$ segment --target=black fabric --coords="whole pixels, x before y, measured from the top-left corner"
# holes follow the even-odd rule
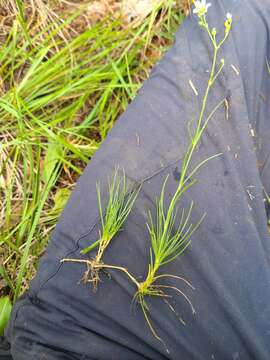
[[[212,56],[211,46],[205,33],[197,24],[197,17],[188,17],[176,35],[175,44],[155,68],[135,99],[110,133],[87,167],[69,201],[53,234],[45,256],[41,259],[38,274],[31,284],[30,289],[15,305],[6,335],[11,345],[11,352],[14,360],[61,359],[135,360],[148,359],[158,360],[169,359],[267,360],[270,356],[270,242],[262,187],[270,193],[270,118],[270,77],[267,72],[266,57],[270,57],[269,45],[270,1],[216,0],[209,10],[209,22],[218,29],[222,29],[227,10],[233,14],[233,30],[220,56],[225,58],[226,64],[222,75],[211,92],[207,107],[208,113],[226,95],[229,106],[228,119],[225,107],[218,110],[211,122],[193,159],[193,164],[219,152],[223,154],[206,164],[197,175],[199,183],[186,193],[181,206],[186,208],[193,199],[196,205],[192,217],[195,222],[206,211],[206,219],[192,239],[192,244],[182,256],[164,268],[162,272],[183,276],[191,282],[195,290],[178,281],[166,280],[168,284],[179,287],[192,301],[197,313],[194,317],[184,297],[174,294],[172,304],[187,325],[182,324],[161,299],[148,299],[154,327],[169,349],[169,354],[163,344],[153,337],[139,308],[130,309],[135,288],[121,272],[110,271],[111,279],[104,275],[97,293],[93,293],[90,285],[78,283],[85,269],[84,265],[59,262],[64,257],[81,258],[80,250],[98,238],[99,218],[95,186],[101,180],[103,196],[106,200],[106,183],[115,166],[124,167],[131,188],[143,182],[141,192],[122,232],[115,238],[105,256],[106,263],[126,266],[138,278],[146,276],[150,245],[146,224],[146,209],[154,210],[154,202],[166,176],[170,174],[166,190],[167,201],[175,191],[182,157],[188,142],[188,122],[197,119],[202,95],[205,88]],[[197,98],[189,84],[191,79],[200,94]]]
[[[0,359],[3,360],[12,360],[12,358],[10,352],[10,345],[5,338],[1,336],[0,339]]]

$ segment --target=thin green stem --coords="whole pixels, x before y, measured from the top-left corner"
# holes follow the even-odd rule
[[[164,204],[164,191],[166,180],[164,183],[157,206],[157,224],[155,228],[151,217],[151,226],[148,226],[152,243],[150,251],[150,263],[146,279],[140,283],[140,291],[142,295],[147,295],[157,278],[156,274],[161,266],[173,260],[183,252],[190,243],[189,238],[196,230],[201,223],[204,217],[195,225],[189,224],[192,207],[185,217],[183,212],[178,231],[173,237],[171,234],[176,218],[176,205],[179,201],[182,195],[190,186],[194,184],[193,180],[189,186],[190,179],[206,162],[220,154],[211,157],[201,162],[190,171],[189,170],[192,158],[204,132],[210,120],[225,100],[219,102],[207,117],[205,115],[210,90],[220,75],[224,67],[224,62],[223,58],[216,72],[218,53],[229,34],[230,28],[229,19],[225,23],[225,31],[223,39],[218,44],[216,38],[216,29],[210,31],[205,14],[199,16],[199,23],[207,32],[213,46],[213,55],[210,73],[207,85],[203,97],[199,116],[196,128],[182,162],[181,171],[179,182],[176,190],[172,197],[167,210],[166,215],[163,208]]]
[[[173,211],[181,193],[185,182],[186,176],[192,156],[202,135],[201,128],[202,121],[204,116],[208,97],[210,89],[213,84],[213,80],[216,66],[218,49],[214,46],[214,52],[211,70],[210,75],[208,82],[202,102],[202,106],[199,117],[196,132],[189,148],[184,158],[183,163],[181,170],[180,180],[177,188],[173,196],[168,209],[164,223],[163,237],[167,234],[168,228],[170,224]],[[161,260],[156,256],[155,261],[156,265],[153,267],[153,271],[157,271],[159,267]],[[162,238],[161,245],[163,242]]]

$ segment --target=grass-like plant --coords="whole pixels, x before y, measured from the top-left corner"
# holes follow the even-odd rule
[[[164,6],[162,19],[158,16],[158,22],[147,18],[135,29],[125,27],[120,21],[109,19],[85,27],[78,32],[72,31],[68,41],[59,35],[60,31],[71,31],[71,24],[75,15],[65,20],[59,25],[55,22],[39,27],[31,26],[31,19],[24,15],[27,6],[38,2],[26,2],[19,15],[18,10],[22,1],[5,0],[8,7],[7,22],[2,19],[6,30],[0,37],[0,136],[1,140],[0,157],[0,236],[1,254],[0,277],[4,284],[1,294],[8,295],[13,303],[27,288],[30,280],[35,274],[36,265],[46,246],[50,235],[69,194],[83,169],[111,128],[115,121],[134,97],[142,82],[147,76],[152,65],[172,41],[174,32],[181,22],[183,17],[179,10],[173,8],[170,16]],[[150,40],[157,34],[159,35],[159,44]],[[17,8],[9,7],[10,3],[17,3]],[[37,23],[39,8],[34,8],[37,13]],[[147,49],[148,56],[144,56]]]
[[[97,254],[91,259],[87,261],[88,269],[85,273],[84,280],[93,284],[94,291],[96,290],[100,280],[99,273],[102,268],[106,268],[106,264],[104,267],[103,256],[105,251],[108,247],[113,239],[121,230],[126,220],[132,209],[139,192],[140,188],[129,191],[126,182],[126,177],[124,172],[120,176],[118,168],[111,181],[108,182],[108,200],[105,210],[102,204],[100,184],[97,184],[97,194],[100,217],[101,228],[99,231],[99,238],[97,241],[81,250],[81,253],[85,255],[98,246]],[[74,259],[62,259],[62,263],[69,261],[74,262]],[[76,262],[80,262],[80,260],[76,260]]]
[[[197,182],[193,178],[198,169],[211,159],[219,155],[215,155],[205,160],[190,170],[190,165],[192,157],[209,122],[217,110],[225,101],[225,99],[221,100],[209,115],[206,116],[206,105],[210,90],[213,86],[221,72],[225,62],[222,58],[218,67],[217,60],[218,53],[229,34],[232,22],[232,16],[228,13],[224,24],[225,28],[224,34],[221,40],[217,42],[217,32],[215,28],[210,30],[206,17],[207,10],[212,5],[203,0],[201,1],[195,1],[195,8],[193,12],[198,15],[200,26],[205,29],[210,39],[213,46],[213,60],[208,82],[202,101],[200,113],[195,130],[191,135],[191,140],[182,162],[180,173],[180,179],[176,190],[171,200],[167,209],[165,209],[164,202],[164,193],[166,185],[166,180],[164,184],[156,206],[156,225],[154,225],[151,214],[148,226],[151,241],[150,256],[150,261],[147,275],[144,281],[136,283],[137,289],[135,297],[141,306],[143,312],[147,322],[152,332],[157,339],[161,340],[154,329],[149,318],[149,308],[146,302],[146,297],[151,296],[158,296],[166,299],[166,289],[172,289],[184,296],[191,307],[193,312],[195,311],[191,302],[185,294],[179,288],[158,284],[159,279],[169,277],[183,279],[171,274],[160,274],[161,268],[166,264],[170,263],[183,253],[190,243],[190,239],[192,235],[197,229],[202,221],[204,216],[195,225],[191,221],[191,215],[193,206],[193,202],[187,211],[183,209],[180,216],[180,223],[177,227],[176,222],[178,215],[178,206],[185,192]]]
[[[100,236],[99,240],[81,251],[82,254],[86,254],[98,246],[97,255],[92,259],[90,269],[91,273],[91,277],[89,281],[93,282],[94,289],[96,289],[99,279],[99,273],[100,267],[103,263],[103,256],[105,251],[113,239],[122,228],[133,207],[135,201],[139,192],[139,189],[133,190],[129,192],[126,183],[126,178],[124,173],[120,176],[116,170],[112,181],[108,183],[108,193],[109,199],[105,211],[103,210],[100,187],[100,184],[97,184],[97,194],[101,225]]]

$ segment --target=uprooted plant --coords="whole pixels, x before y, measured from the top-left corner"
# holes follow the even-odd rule
[[[101,269],[107,268],[103,262],[103,256],[105,251],[108,247],[113,239],[122,228],[125,221],[130,213],[139,192],[139,188],[129,192],[127,187],[125,173],[120,175],[117,168],[111,181],[108,182],[108,200],[105,212],[102,204],[100,184],[98,183],[96,187],[97,191],[98,204],[100,216],[101,230],[99,230],[99,238],[97,241],[81,250],[81,254],[87,254],[98,246],[97,254],[91,259],[87,260],[88,268],[84,275],[83,279],[87,282],[91,282],[93,285],[93,289],[96,290],[100,280],[99,273]],[[85,262],[81,260],[76,261],[75,259],[63,259],[62,262],[70,261],[73,262]]]
[[[206,30],[213,45],[213,61],[207,86],[204,94],[200,113],[196,128],[191,137],[190,144],[184,156],[181,167],[178,186],[170,202],[167,210],[164,209],[164,194],[166,183],[165,181],[156,206],[156,224],[155,226],[150,213],[148,228],[151,241],[150,256],[150,261],[147,275],[144,281],[140,282],[136,282],[137,290],[135,297],[140,304],[146,320],[153,334],[157,339],[161,340],[154,329],[149,318],[149,308],[146,302],[146,297],[151,296],[155,296],[164,298],[171,310],[174,310],[167,300],[168,296],[165,291],[168,289],[174,290],[185,298],[194,313],[195,311],[190,300],[181,290],[176,287],[166,285],[158,284],[159,279],[169,277],[185,281],[192,288],[191,284],[181,277],[169,274],[159,274],[160,269],[166,264],[170,263],[183,253],[190,243],[190,239],[192,235],[197,229],[202,221],[204,216],[194,225],[191,221],[191,215],[193,207],[193,201],[188,210],[183,209],[180,216],[180,222],[175,232],[176,222],[178,215],[177,207],[182,198],[184,193],[197,182],[192,178],[200,167],[208,161],[221,154],[218,154],[208,158],[190,170],[190,165],[193,154],[197,147],[204,131],[210,120],[218,109],[226,100],[222,99],[209,115],[205,116],[207,100],[211,89],[221,72],[225,63],[222,58],[217,69],[217,59],[218,53],[229,34],[232,22],[232,16],[228,13],[224,24],[225,29],[223,38],[217,43],[217,32],[215,28],[210,31],[206,18],[206,13],[209,6],[205,1],[195,1],[195,8],[193,12],[198,15],[200,25]]]

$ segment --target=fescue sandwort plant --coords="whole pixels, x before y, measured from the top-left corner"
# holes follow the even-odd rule
[[[92,251],[93,249],[98,248],[96,255],[92,258],[86,261],[87,266],[88,268],[83,277],[86,282],[92,282],[94,291],[96,291],[100,279],[99,274],[100,270],[107,268],[103,261],[103,257],[104,253],[109,246],[113,239],[121,230],[126,220],[132,209],[140,189],[139,187],[129,192],[127,186],[125,173],[120,174],[117,168],[111,181],[108,181],[108,200],[105,211],[102,204],[100,184],[98,183],[96,187],[101,227],[99,231],[99,238],[97,241],[81,250],[81,254],[85,255]],[[84,260],[68,259],[62,259],[62,263],[69,261],[74,262],[85,262]]]
[[[223,68],[225,63],[223,58],[217,66],[218,53],[226,40],[231,29],[232,21],[232,15],[227,13],[224,25],[224,32],[221,40],[217,41],[217,30],[214,28],[210,29],[206,16],[208,9],[211,5],[204,0],[200,1],[195,1],[193,13],[198,16],[199,24],[207,33],[212,44],[213,54],[212,65],[208,81],[203,98],[200,112],[195,131],[193,132],[189,146],[183,158],[180,173],[180,179],[176,190],[166,211],[164,204],[164,195],[166,184],[166,179],[163,185],[161,193],[157,201],[156,210],[156,224],[155,226],[150,213],[148,226],[151,243],[150,252],[150,262],[148,266],[148,272],[144,281],[136,283],[137,289],[135,296],[141,307],[147,322],[153,334],[157,339],[161,340],[154,329],[149,317],[149,307],[146,301],[146,297],[151,296],[158,297],[167,298],[166,289],[171,289],[182,295],[189,304],[193,312],[195,311],[190,300],[180,289],[170,286],[157,284],[159,279],[169,277],[185,281],[192,288],[191,284],[184,279],[175,275],[169,274],[160,274],[160,271],[163,266],[174,261],[178,256],[182,254],[189,245],[192,234],[196,231],[203,220],[204,216],[194,225],[191,221],[191,213],[194,205],[192,201],[188,210],[182,209],[180,217],[180,222],[176,231],[174,230],[178,216],[178,205],[186,191],[197,182],[192,178],[202,165],[220,154],[215,155],[208,158],[190,170],[190,165],[192,157],[209,122],[217,110],[225,101],[225,99],[221,100],[209,115],[206,115],[206,106],[210,90],[218,78]],[[169,303],[170,309],[174,310]]]

